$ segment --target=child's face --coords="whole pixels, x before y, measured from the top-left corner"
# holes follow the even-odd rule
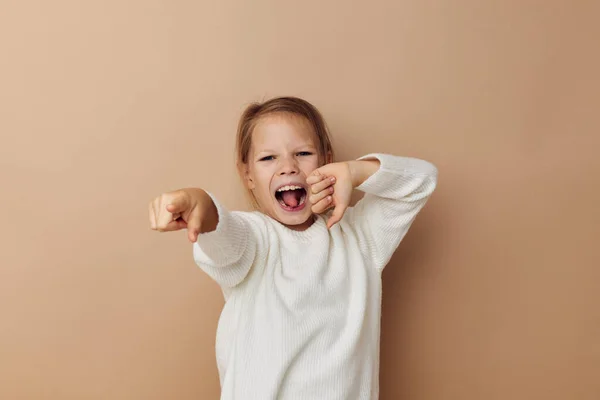
[[[311,207],[308,200],[306,179],[309,174],[319,167],[319,157],[316,144],[317,137],[309,123],[301,117],[284,114],[272,114],[264,117],[259,120],[252,133],[252,144],[246,168],[246,181],[249,189],[253,192],[261,211],[292,229],[303,230],[310,226],[313,221]]]

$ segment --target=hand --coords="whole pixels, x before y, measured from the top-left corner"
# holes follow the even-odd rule
[[[188,229],[188,239],[193,243],[196,241],[199,234],[202,230],[204,220],[210,220],[207,210],[209,205],[215,206],[207,193],[200,189],[184,189],[163,194],[152,201],[149,206],[149,216],[151,229],[161,232],[174,231],[184,229]]]
[[[310,187],[310,195],[309,200],[312,205],[311,209],[315,214],[320,214],[333,207],[333,212],[327,223],[327,227],[330,228],[336,223],[341,220],[350,203],[353,189],[352,171],[348,162],[338,162],[323,166],[312,172],[307,179],[307,183]]]

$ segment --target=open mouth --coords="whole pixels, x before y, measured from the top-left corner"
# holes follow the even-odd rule
[[[288,185],[280,188],[275,192],[275,196],[278,202],[283,209],[287,211],[299,211],[303,209],[306,203],[306,191],[303,187],[295,185]]]

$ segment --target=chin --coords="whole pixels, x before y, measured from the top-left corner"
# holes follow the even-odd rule
[[[295,211],[291,212],[281,209],[276,210],[275,215],[277,220],[284,225],[291,229],[303,230],[309,227],[314,222],[313,215],[308,204],[307,207],[300,211]]]
[[[281,222],[286,225],[291,226],[298,226],[306,224],[307,222],[311,222],[312,224],[312,214],[308,214],[308,215],[301,216],[303,217],[298,216],[291,218],[281,218]]]

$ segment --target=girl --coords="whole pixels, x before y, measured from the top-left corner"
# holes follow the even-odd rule
[[[417,215],[433,192],[437,181],[437,169],[426,161],[383,154],[372,154],[347,162],[333,162],[334,153],[324,120],[316,108],[300,98],[282,97],[249,106],[241,117],[237,137],[237,160],[239,172],[256,208],[255,212],[229,212],[209,193],[201,189],[187,188],[161,195],[150,204],[150,227],[161,232],[187,229],[196,264],[221,286],[226,300],[217,328],[216,351],[222,400],[319,399],[378,399],[379,353],[382,271]],[[348,207],[354,188],[366,195],[353,207]]]

